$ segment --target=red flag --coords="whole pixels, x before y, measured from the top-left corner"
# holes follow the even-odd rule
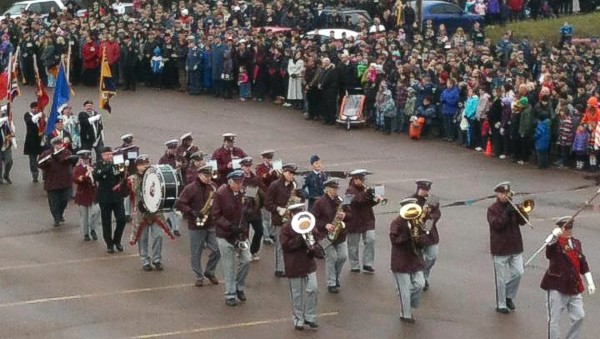
[[[8,93],[8,74],[6,71],[1,74],[0,75],[0,100],[2,100],[6,98]]]
[[[36,85],[36,89],[37,101],[38,106],[41,111],[45,111],[44,110],[49,103],[49,97],[46,91],[46,88],[44,84],[39,81],[38,81]]]

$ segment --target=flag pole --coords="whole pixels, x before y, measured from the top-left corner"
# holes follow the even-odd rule
[[[104,62],[104,60],[106,56],[106,46],[103,46],[102,51],[102,55],[100,67],[100,71],[99,88],[99,99],[98,103],[99,105],[99,109],[103,108],[101,107],[100,106],[102,102],[102,94],[103,78],[103,74],[102,70]]]
[[[13,54],[11,51],[9,54],[9,60],[7,68],[7,109],[8,125],[12,133],[12,96],[11,98],[12,90],[12,80],[13,64],[12,60]]]
[[[70,43],[68,45],[68,51],[66,65],[66,75],[67,81],[70,85],[70,69],[71,55],[71,51],[72,47]]]

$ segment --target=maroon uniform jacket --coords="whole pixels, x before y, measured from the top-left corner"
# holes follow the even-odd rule
[[[217,190],[212,208],[212,217],[216,227],[216,236],[225,239],[231,244],[235,244],[236,240],[235,234],[232,231],[232,227],[238,227],[242,221],[243,209],[242,192],[234,193],[228,185],[223,185]]]
[[[364,186],[358,186],[351,183],[346,191],[346,195],[354,196],[353,197],[348,210],[350,215],[346,217],[346,231],[349,233],[363,233],[369,230],[374,230],[375,226],[375,218],[373,210],[373,206],[378,204],[368,195]]]
[[[159,160],[158,164],[166,164],[170,165],[175,169],[177,169],[177,159],[176,155],[172,154],[165,153]]]
[[[266,188],[270,187],[271,183],[278,179],[278,173],[274,172],[271,173],[272,167],[270,164],[263,162],[259,164],[258,164],[255,169],[256,174],[261,180],[263,184]]]
[[[212,155],[212,159],[216,160],[217,164],[217,169],[219,173],[218,184],[225,184],[227,181],[227,175],[233,170],[227,167],[228,163],[232,161],[232,156],[235,158],[243,158],[248,155],[240,148],[234,146],[231,150],[221,147],[214,151]]]
[[[185,176],[183,179],[185,180],[185,184],[187,185],[196,181],[198,176],[198,171],[197,173],[198,168],[194,166],[191,165],[187,167],[185,171]]]
[[[390,224],[390,231],[389,235],[392,247],[391,252],[391,271],[399,273],[414,273],[424,269],[424,265],[423,256],[416,253],[407,220],[398,217]]]
[[[553,244],[546,247],[546,256],[549,260],[549,267],[542,280],[540,287],[545,290],[555,290],[563,294],[570,295],[576,295],[582,292],[577,288],[582,275],[589,272],[589,265],[582,251],[581,242],[577,239],[571,238],[572,248],[563,248],[558,241]],[[567,250],[577,251],[580,266],[579,268],[579,274],[566,254]]]
[[[176,209],[180,211],[184,215],[187,220],[189,230],[211,229],[214,225],[210,211],[204,226],[201,228],[196,225],[196,218],[193,212],[199,213],[205,205],[211,191],[215,191],[215,188],[212,183],[206,184],[197,179],[195,181],[185,186],[176,203]],[[214,207],[214,200],[213,205]]]
[[[497,201],[489,207],[487,213],[487,218],[490,228],[490,250],[492,255],[503,256],[523,253],[523,244],[520,226],[526,223],[508,203],[503,203]]]
[[[96,184],[93,180],[91,176],[86,175],[87,171],[87,167],[82,165],[83,164],[78,164],[73,170],[73,181],[76,185],[76,192],[74,198],[75,204],[83,206],[91,206],[95,202],[96,192]]]
[[[262,219],[262,215],[260,209],[264,206],[265,194],[265,189],[260,178],[253,173],[248,177],[244,176],[243,181],[243,187],[258,187],[258,193],[256,199],[245,199],[246,201],[244,203],[246,210],[246,217],[248,221],[258,220]]]
[[[287,183],[283,177],[282,177],[270,185],[266,195],[265,204],[265,209],[271,213],[272,221],[272,226],[282,226],[283,222],[282,218],[277,211],[277,207],[281,207],[286,208],[291,195],[294,188],[292,183]]]
[[[432,226],[428,234],[424,235],[424,243],[423,245],[427,246],[434,245],[439,243],[439,234],[437,228],[437,223],[441,216],[441,211],[439,206],[432,206],[430,212],[425,220],[432,220],[433,222]],[[417,203],[422,207],[426,204],[426,198],[422,197],[415,193],[415,194],[410,197],[417,199]]]
[[[177,160],[181,162],[183,166],[183,168],[187,168],[189,163],[189,157],[194,153],[199,151],[198,147],[194,145],[190,146],[185,146],[182,144],[177,147],[176,152]]]
[[[281,228],[280,238],[283,254],[286,276],[289,278],[300,278],[316,271],[316,262],[313,256],[308,252],[308,248],[305,241],[302,236],[293,230],[289,222],[288,222]]]
[[[327,224],[332,223],[336,216],[339,202],[335,200],[330,198],[327,194],[322,195],[324,196],[319,197],[316,201],[313,206],[312,214],[315,216],[316,222],[315,228],[316,230],[316,236],[318,240],[325,238],[328,234],[326,227]],[[338,237],[333,244],[336,245],[342,243],[346,240],[346,234],[345,229],[342,229]]]
[[[72,153],[67,149],[65,149],[56,156],[50,158],[37,166],[43,170],[44,186],[44,190],[49,191],[67,189],[71,187],[73,182],[72,167],[69,157]],[[45,151],[40,155],[39,159],[42,159],[48,155],[53,153],[54,149],[51,148]]]

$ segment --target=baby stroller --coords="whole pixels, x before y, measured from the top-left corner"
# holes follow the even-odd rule
[[[361,94],[352,94],[348,93],[343,99],[338,116],[336,122],[341,126],[345,126],[348,131],[350,130],[352,125],[360,126],[366,124],[366,119],[364,115],[365,95]]]
[[[414,140],[418,140],[422,137],[421,136],[425,123],[425,118],[422,117],[412,116],[410,120],[409,133],[409,135],[410,139]]]

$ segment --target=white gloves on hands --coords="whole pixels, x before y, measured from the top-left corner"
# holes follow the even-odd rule
[[[88,118],[88,121],[91,123],[95,122],[99,120],[100,120],[101,116],[101,113],[97,113],[97,114],[93,116]]]
[[[563,233],[562,229],[559,227],[557,227],[553,229],[552,234],[553,236],[558,237]]]
[[[32,121],[35,123],[37,123],[40,119],[42,116],[42,112],[40,112],[32,116]]]
[[[282,207],[277,207],[277,211],[280,216],[282,216],[286,213],[286,209]]]
[[[595,285],[592,276],[591,272],[588,272],[584,274],[584,276],[586,280],[589,295],[593,295],[595,292]]]

